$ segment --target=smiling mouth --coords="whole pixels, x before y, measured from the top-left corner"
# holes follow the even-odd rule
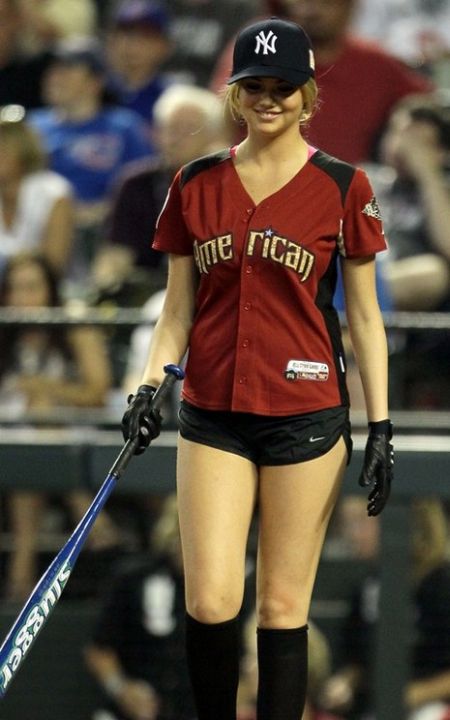
[[[277,111],[261,110],[257,110],[256,112],[259,117],[263,119],[273,119],[279,116],[281,113]]]

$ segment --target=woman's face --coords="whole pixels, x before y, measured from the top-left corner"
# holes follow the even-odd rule
[[[44,76],[42,89],[45,100],[47,104],[60,108],[71,107],[78,104],[80,98],[92,98],[96,99],[100,94],[101,90],[101,80],[94,74],[83,64],[74,64],[54,63],[47,71]]]
[[[211,139],[210,123],[206,111],[202,109],[193,103],[184,102],[178,107],[173,109],[161,123],[155,123],[154,130],[155,140],[167,165],[172,168],[177,168],[208,152]]]
[[[247,124],[249,132],[261,133],[267,135],[278,135],[295,125],[298,130],[301,113],[303,108],[303,96],[300,88],[278,78],[250,77],[239,82],[239,99],[240,111]]]
[[[21,307],[45,307],[50,305],[50,291],[43,270],[37,263],[31,262],[27,262],[15,267],[10,271],[7,286],[5,301],[8,306]]]
[[[151,76],[167,57],[169,53],[170,47],[168,39],[162,34],[137,26],[124,29],[119,29],[112,33],[108,41],[108,49],[109,61],[114,70],[120,74],[134,73]]]

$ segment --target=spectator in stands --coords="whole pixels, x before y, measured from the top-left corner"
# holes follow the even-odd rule
[[[101,56],[96,46],[84,39],[62,44],[44,82],[45,94],[49,107],[30,113],[30,120],[41,136],[48,154],[51,168],[68,179],[74,188],[76,204],[76,223],[79,234],[77,238],[71,272],[76,279],[84,278],[91,259],[100,240],[101,228],[109,206],[111,188],[114,181],[128,162],[150,155],[153,151],[145,124],[137,114],[123,108],[102,104],[105,82],[105,72]]]
[[[125,176],[116,192],[105,234],[106,241],[92,265],[91,286],[97,290],[98,303],[107,303],[142,305],[145,316],[154,323],[159,316],[166,280],[166,268],[164,255],[151,249],[151,239],[172,178],[179,167],[195,158],[223,147],[228,141],[225,131],[222,104],[213,92],[195,86],[174,84],[165,90],[155,105],[155,121],[154,136],[159,158],[137,163]],[[152,330],[150,325],[135,330],[130,339],[130,332],[117,332],[111,340],[114,350],[112,354],[117,364],[117,376],[127,392],[134,390],[136,379],[142,372],[149,340]]]
[[[40,250],[56,272],[62,275],[66,269],[73,238],[73,206],[71,186],[66,179],[46,167],[47,163],[39,136],[26,121],[24,107],[16,105],[9,105],[0,109],[0,275],[3,266],[7,259],[21,251],[29,249]]]
[[[316,77],[321,105],[309,123],[308,141],[334,156],[351,163],[361,163],[369,160],[375,156],[380,135],[396,102],[408,94],[432,91],[430,81],[375,45],[350,35],[349,28],[357,0],[266,0],[269,13],[275,12],[300,24],[310,36],[314,50],[316,65]],[[223,88],[231,69],[231,47],[227,47],[213,74],[212,87],[217,91]]]
[[[163,204],[171,181],[178,167],[197,157],[224,146],[227,142],[224,126],[222,104],[213,92],[195,86],[174,84],[166,89],[155,105],[154,139],[158,152],[158,157],[133,164],[117,188],[105,233],[106,241],[93,262],[90,286],[96,291],[97,303],[140,306],[147,302],[143,309],[146,316],[155,321],[159,315],[161,289],[166,285],[166,268],[164,255],[151,249],[151,243],[157,219]],[[115,367],[116,382],[130,392],[134,389],[133,383],[142,370],[151,328],[146,326],[136,330],[132,337],[132,347],[130,352],[130,334],[128,330],[116,331],[110,340]]]
[[[450,105],[441,103],[438,95],[430,96],[411,96],[401,101],[394,109],[381,143],[381,165],[370,165],[366,168],[373,184],[382,212],[385,230],[389,241],[389,259],[385,271],[394,305],[397,310],[415,311],[442,309],[450,305]]]
[[[106,230],[106,242],[94,265],[93,281],[96,286],[104,289],[130,277],[136,268],[148,270],[150,274],[144,280],[150,294],[166,286],[166,271],[162,266],[163,254],[151,249],[151,238],[171,181],[177,169],[193,159],[223,147],[228,139],[225,133],[222,104],[212,92],[195,86],[175,84],[166,89],[155,104],[154,117],[154,140],[159,153],[157,157],[133,164],[125,175],[116,192]]]
[[[43,415],[58,407],[99,407],[104,404],[110,385],[111,372],[102,337],[96,330],[88,327],[76,327],[65,332],[60,329],[32,326],[6,326],[2,329],[0,363],[0,400],[3,410],[9,409],[10,413],[25,417],[27,425],[31,424],[33,416]],[[9,495],[9,511],[14,543],[6,584],[6,593],[10,599],[20,600],[27,596],[34,584],[37,570],[36,543],[45,505],[43,495],[37,487],[35,492],[17,491]],[[57,307],[59,303],[57,278],[44,256],[24,253],[12,257],[6,266],[0,287],[0,305],[4,307],[21,308]],[[90,548],[101,548],[117,542],[117,530],[104,512],[95,525],[89,539]],[[79,520],[92,500],[85,491],[73,491],[63,494],[75,521]]]
[[[58,41],[75,36],[89,36],[95,34],[97,25],[96,20],[96,9],[93,0],[48,0],[18,0],[21,14],[24,21],[24,32],[21,38],[21,46],[27,54],[33,54],[51,47]]]
[[[228,0],[221,2],[214,0],[171,0],[170,5],[172,16],[170,35],[173,45],[173,51],[163,68],[173,73],[181,80],[207,87],[211,78],[211,73],[218,56],[240,27],[252,18],[259,10],[259,0]]]
[[[450,311],[450,106],[437,95],[427,97],[417,96],[406,98],[397,105],[381,143],[382,164],[365,166],[379,201],[390,249],[383,270],[395,309],[409,311]],[[448,408],[450,404],[450,370],[448,359],[450,352],[449,332],[444,330],[429,332],[410,330],[404,334],[403,351],[398,357],[398,367],[401,391],[397,396],[401,407]]]
[[[440,501],[434,499],[414,500],[412,507],[412,569],[414,616],[414,629],[411,678],[405,690],[405,705],[408,710],[408,720],[445,720],[450,710],[450,617],[448,610],[450,599],[450,565],[446,557],[448,534],[447,520]],[[321,692],[321,703],[324,708],[343,713],[352,719],[365,717],[370,710],[371,699],[369,695],[370,674],[369,670],[378,610],[379,582],[376,571],[368,576],[354,598],[354,604],[343,630],[343,648],[347,656],[347,663],[325,682]],[[357,556],[376,561],[379,536],[376,519],[367,517],[364,499],[359,497],[347,497],[342,500],[339,511],[343,530]]]
[[[416,66],[433,75],[439,85],[441,63],[447,65],[450,52],[450,3],[446,0],[394,0],[376,0],[359,0],[353,26],[356,32],[381,44],[386,50],[412,66]]]
[[[51,55],[48,49],[27,57],[21,49],[20,44],[26,25],[25,21],[20,12],[19,0],[0,0],[0,106],[11,104],[20,104],[27,109],[39,107],[44,104],[41,92],[41,79],[51,60]]]
[[[154,528],[152,545],[153,559],[120,574],[107,598],[96,624],[92,640],[85,653],[87,665],[104,692],[105,716],[111,720],[193,720],[195,715],[184,655],[184,586],[176,500],[171,494],[164,503],[160,517]]]
[[[168,7],[164,0],[124,0],[119,5],[111,20],[107,41],[108,61],[110,70],[109,87],[120,105],[139,113],[146,122],[151,125],[153,121],[153,106],[170,81],[169,77],[160,70],[172,51],[172,44],[169,36],[170,22]]]

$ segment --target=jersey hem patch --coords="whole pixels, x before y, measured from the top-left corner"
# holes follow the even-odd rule
[[[329,368],[326,363],[306,360],[289,360],[284,373],[285,378],[290,381],[309,380],[322,382],[328,380],[329,374]]]

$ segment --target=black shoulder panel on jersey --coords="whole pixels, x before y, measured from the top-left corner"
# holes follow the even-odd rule
[[[229,147],[218,152],[203,156],[185,165],[182,169],[180,179],[180,187],[183,188],[186,183],[202,172],[209,169],[222,162],[230,158],[230,152]]]
[[[355,167],[328,154],[322,151],[318,150],[311,157],[310,162],[322,170],[334,180],[338,186],[341,196],[343,205],[344,205],[348,189],[356,171]]]

